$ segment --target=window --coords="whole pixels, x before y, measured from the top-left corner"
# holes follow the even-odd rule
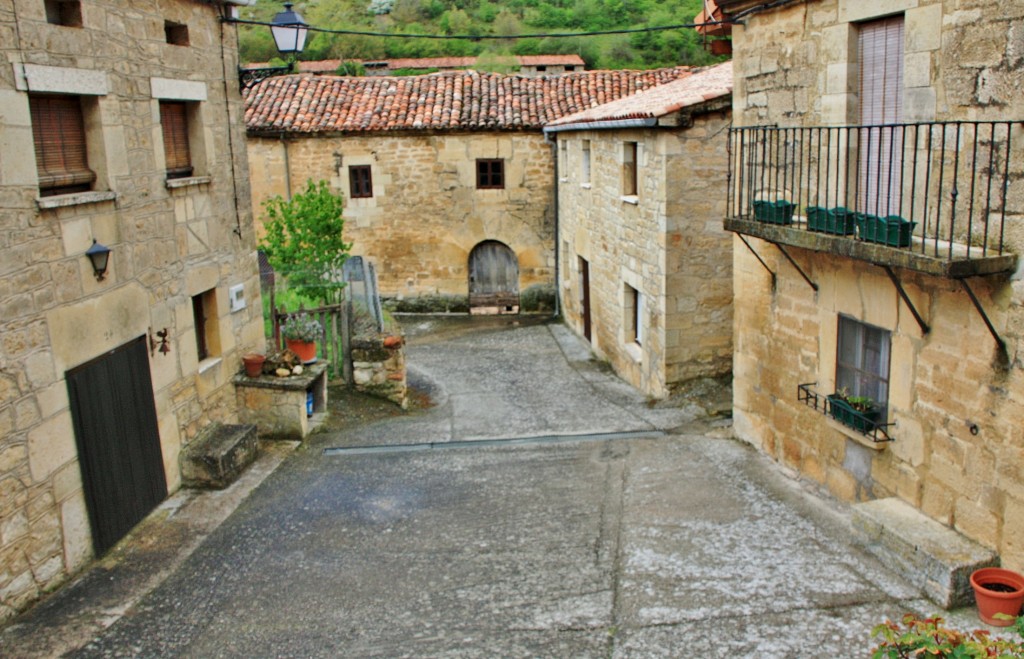
[[[187,46],[190,44],[189,37],[188,26],[170,21],[165,21],[164,25],[166,41],[169,44],[181,46]]]
[[[87,147],[81,100],[78,96],[55,95],[29,95],[29,101],[40,193],[43,197],[90,190],[96,179],[95,173],[88,168]]]
[[[184,178],[192,176],[193,170],[189,142],[188,108],[186,102],[168,101],[160,101],[160,114],[166,162],[166,175],[168,179]]]
[[[217,302],[214,288],[192,297],[192,301],[196,336],[198,361],[202,361],[220,354],[220,340],[218,330]]]
[[[349,166],[350,194],[351,198],[368,198],[373,197],[372,186],[371,168],[369,165]]]
[[[581,179],[582,184],[590,184],[591,180],[591,144],[590,140],[582,140]]]
[[[503,159],[477,159],[477,189],[504,189]]]
[[[82,17],[81,8],[79,0],[44,0],[44,4],[47,23],[57,25],[72,27],[82,27]]]
[[[836,388],[840,391],[845,390],[851,396],[867,397],[874,401],[876,409],[880,409],[880,418],[885,418],[887,408],[891,333],[886,330],[862,323],[852,318],[839,316],[836,376]]]
[[[903,15],[860,24],[858,32],[859,90],[860,124],[868,126],[881,126],[901,123],[903,118],[904,20]],[[859,200],[861,210],[878,215],[898,214],[900,205],[903,137],[901,128],[862,129],[859,142]]]
[[[635,142],[625,142],[623,150],[623,195],[628,196],[638,196],[637,173],[637,166],[638,144]]]
[[[625,312],[626,342],[641,345],[643,344],[643,323],[642,321],[644,306],[643,296],[638,290],[627,284],[625,286]]]
[[[564,70],[567,72],[571,72],[575,70],[575,66],[573,65],[566,65]]]
[[[545,65],[539,65],[535,68],[537,72],[546,72],[547,70],[547,66]]]

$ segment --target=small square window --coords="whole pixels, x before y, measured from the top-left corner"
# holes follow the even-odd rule
[[[79,96],[57,95],[29,95],[29,103],[40,192],[40,196],[51,196],[91,190],[96,178],[95,173],[89,168],[86,137],[81,100]]]
[[[503,163],[503,159],[477,159],[477,189],[504,189],[504,184]]]
[[[539,65],[535,68],[537,72],[546,72],[547,70],[547,66],[545,65]]]
[[[625,142],[623,150],[623,195],[628,196],[634,196],[638,195],[638,176],[637,172],[638,166],[637,160],[638,152],[638,144],[635,142]]]
[[[169,44],[181,46],[186,46],[190,45],[189,38],[188,26],[170,21],[165,21],[164,26],[166,41]]]
[[[160,116],[164,145],[166,165],[166,175],[168,179],[185,178],[193,175],[193,169],[189,141],[189,132],[188,109],[186,102],[170,101],[160,101]]]
[[[81,5],[79,0],[44,0],[44,4],[47,23],[57,25],[72,27],[83,27],[82,18]]]
[[[371,166],[367,165],[349,166],[350,192],[350,198],[373,198]]]
[[[866,397],[872,399],[883,420],[886,415],[888,396],[890,357],[891,335],[889,331],[862,323],[852,318],[840,315],[838,326],[838,338],[836,366],[836,388],[840,391],[844,391],[850,396]]]

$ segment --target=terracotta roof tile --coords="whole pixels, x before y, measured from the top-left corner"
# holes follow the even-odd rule
[[[718,98],[730,95],[733,87],[732,62],[728,61],[721,64],[694,71],[691,75],[602,105],[555,119],[549,123],[554,126],[577,123],[596,122],[640,118],[656,118]]]
[[[466,71],[454,71],[407,77],[355,77],[292,75],[271,78],[245,91],[245,118],[248,131],[257,132],[324,133],[358,131],[427,130],[509,130],[538,129],[565,116],[679,79],[690,74],[687,67],[677,67],[648,71],[591,71],[533,78]]]

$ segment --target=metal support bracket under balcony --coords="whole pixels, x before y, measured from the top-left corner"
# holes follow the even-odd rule
[[[816,292],[819,290],[818,285],[810,280],[809,278],[796,262],[780,244],[773,243],[798,272],[809,286]]]
[[[897,276],[890,266],[882,266],[889,276],[895,287],[898,293],[911,312],[920,327],[923,334],[926,335],[930,332],[930,326],[924,320],[910,299]]]
[[[964,278],[959,281],[966,292],[985,323],[987,327],[997,344],[1001,361],[1004,366],[1009,366],[1009,361],[1008,353],[1005,341],[999,335],[984,310],[975,294]]]
[[[749,243],[742,234],[737,233],[736,235],[738,236],[748,249],[768,272],[771,276],[772,288],[773,292],[776,288],[776,284],[777,280],[776,273],[772,271],[769,267]]]

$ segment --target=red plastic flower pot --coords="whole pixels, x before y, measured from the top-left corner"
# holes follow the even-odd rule
[[[971,574],[970,581],[975,594],[979,617],[988,624],[1001,627],[1010,626],[1015,622],[1011,619],[998,619],[994,617],[999,612],[1015,618],[1021,613],[1021,608],[1024,603],[1024,575],[1006,569],[991,567],[977,570]]]

